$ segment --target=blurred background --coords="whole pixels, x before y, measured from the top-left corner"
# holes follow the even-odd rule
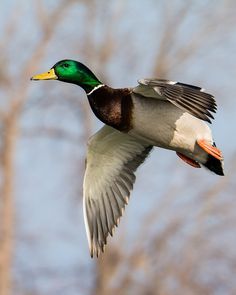
[[[236,294],[236,200],[235,196],[236,158],[235,118],[236,112],[235,84],[236,70],[236,2],[232,0],[207,1],[123,0],[116,1],[92,0],[50,0],[27,1],[1,0],[0,7],[0,295],[145,294],[177,295],[206,294]],[[84,92],[77,86],[53,81],[33,82],[29,80],[32,75],[46,71],[58,61],[66,58],[74,59],[86,64],[105,83],[114,87],[136,86],[138,78],[151,77],[166,78],[204,87],[208,91],[216,96],[218,111],[212,126],[215,140],[225,157],[225,177],[219,177],[203,169],[194,169],[183,162],[173,152],[156,149],[137,173],[137,181],[128,206],[114,237],[109,239],[105,254],[98,259],[90,259],[82,214],[82,186],[87,139],[102,126],[91,111]]]

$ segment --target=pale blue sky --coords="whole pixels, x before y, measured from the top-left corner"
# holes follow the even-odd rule
[[[56,294],[71,295],[76,294],[75,287],[82,295],[93,283],[93,263],[89,256],[83,221],[81,197],[82,176],[80,171],[86,147],[78,135],[78,141],[74,143],[41,137],[34,139],[22,137],[18,144],[18,150],[16,160],[16,234],[15,275],[18,285],[43,290],[41,294]],[[135,85],[138,78],[152,76],[153,60],[159,45],[158,41],[161,33],[161,25],[157,28],[155,21],[161,16],[155,1],[139,2],[131,0],[127,1],[112,1],[113,9],[121,8],[122,16],[119,21],[106,22],[106,11],[100,10],[92,32],[97,47],[107,25],[113,25],[113,32],[118,45],[114,53],[105,65],[99,65],[95,55],[89,59],[87,55],[81,52],[80,44],[85,38],[83,25],[85,24],[83,4],[76,4],[55,33],[55,36],[48,46],[46,55],[38,70],[47,70],[58,60],[67,57],[85,62],[93,69],[106,72],[110,83],[116,87]],[[166,214],[160,214],[160,222],[152,229],[153,234],[160,233],[169,221],[170,217],[185,210],[186,223],[182,233],[184,238],[196,224],[195,217],[201,209],[201,203],[197,202],[201,191],[215,183],[215,176],[202,169],[201,176],[199,170],[194,171],[176,158],[175,154],[168,151],[156,149],[137,174],[137,181],[128,207],[113,240],[116,244],[123,237],[128,249],[132,249],[131,239],[137,236],[142,218],[152,207],[160,205],[162,194],[171,183],[176,183],[177,198],[171,203]],[[218,39],[223,42],[218,42],[213,46],[204,46],[187,62],[170,71],[170,79],[189,83],[199,84],[215,95],[219,108],[212,128],[217,143],[225,154],[226,173],[230,175],[230,157],[235,152],[236,140],[234,135],[235,131],[235,64],[236,60],[235,51],[236,39],[235,28],[233,27]],[[37,126],[58,126],[76,135],[81,133],[80,121],[81,111],[75,111],[62,102],[67,92],[74,95],[78,90],[78,99],[86,99],[84,93],[74,86],[51,82],[51,88],[44,83],[34,83],[29,81],[30,86],[27,104],[28,110],[24,112],[21,122],[22,129]],[[9,62],[12,75],[20,74],[20,68],[27,59],[41,33],[36,23],[32,2],[1,0],[0,37],[4,32],[4,25],[11,16],[15,8],[19,9],[19,22],[20,30],[14,35],[9,50],[11,58]],[[189,16],[183,24],[180,31],[176,36],[176,43],[188,44],[188,38],[195,38],[191,34],[196,22],[194,9],[190,9]],[[216,238],[216,245],[229,244],[229,249],[233,242],[223,236]],[[190,175],[201,182],[192,182],[185,189],[178,192],[178,187],[183,186]],[[47,102],[47,93],[56,100],[61,101],[45,107],[40,105]],[[93,117],[93,131],[102,125]],[[33,278],[28,282],[22,281],[29,272]],[[181,233],[171,241],[177,245],[176,239],[181,239]],[[46,4],[53,7],[58,1],[50,1]],[[57,286],[56,279],[61,280],[61,288]],[[78,279],[79,283],[75,280],[81,275],[87,280]],[[136,56],[135,62],[130,63],[131,57]],[[214,279],[217,275],[209,273],[209,277]],[[236,252],[231,254],[236,260]],[[224,290],[214,294],[224,294]],[[176,5],[183,1],[175,1]],[[74,49],[77,43],[79,49]],[[208,222],[214,222],[214,217]],[[68,286],[64,292],[63,286]],[[3,101],[6,97],[0,96]],[[236,233],[231,231],[228,235]]]

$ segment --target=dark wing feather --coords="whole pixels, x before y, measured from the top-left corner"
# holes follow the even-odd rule
[[[211,124],[211,119],[215,119],[211,113],[215,113],[217,109],[217,106],[213,95],[205,92],[202,88],[195,86],[183,83],[160,79],[143,79],[138,81],[140,85],[133,89],[133,92],[141,95],[160,99],[167,100],[179,108],[183,110],[188,112],[194,116],[200,119],[207,121]]]

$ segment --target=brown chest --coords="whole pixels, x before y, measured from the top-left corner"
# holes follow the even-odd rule
[[[131,96],[131,92],[128,88],[122,89],[113,89],[107,86],[102,86],[104,87],[99,88],[90,94],[88,97],[90,105],[95,115],[104,123],[121,131],[128,132],[132,127],[132,111],[133,105]]]

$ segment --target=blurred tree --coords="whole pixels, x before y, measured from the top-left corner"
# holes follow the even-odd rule
[[[78,56],[93,67],[98,76],[108,83],[127,85],[132,82],[130,75],[138,78],[142,71],[164,78],[181,77],[198,77],[197,60],[201,60],[201,68],[223,43],[224,56],[231,36],[236,33],[233,25],[235,21],[235,2],[227,0],[216,3],[211,1],[174,1],[170,4],[165,1],[148,1],[138,5],[136,1],[101,1],[95,0],[85,1],[37,1],[28,6],[22,1],[5,5],[11,8],[11,17],[4,17],[4,31],[1,38],[0,76],[1,176],[1,208],[0,271],[0,295],[21,294],[109,294],[113,292],[119,294],[235,294],[236,284],[229,285],[235,272],[236,252],[230,250],[236,241],[229,236],[236,233],[233,227],[235,220],[233,202],[236,153],[231,154],[231,163],[229,176],[221,179],[198,174],[194,170],[180,169],[176,162],[162,164],[160,158],[158,164],[168,176],[166,182],[167,186],[154,193],[155,201],[150,197],[148,213],[139,220],[140,224],[132,225],[138,233],[133,235],[133,230],[126,230],[123,244],[115,237],[109,244],[106,253],[100,258],[92,262],[87,273],[82,267],[60,272],[56,265],[52,271],[43,265],[35,269],[35,273],[31,270],[23,270],[16,262],[17,242],[24,237],[24,232],[18,233],[17,196],[23,195],[16,184],[18,175],[16,167],[22,137],[30,138],[32,146],[33,138],[52,138],[54,147],[66,141],[75,144],[76,148],[70,159],[69,170],[75,169],[75,174],[71,178],[70,185],[76,187],[77,193],[82,195],[81,186],[83,172],[84,148],[77,154],[77,149],[85,146],[94,126],[91,113],[85,99],[79,98],[79,89],[74,94],[72,86],[65,85],[52,91],[49,85],[44,84],[42,91],[34,85],[34,91],[30,88],[29,77],[40,68],[47,67],[60,58]],[[65,111],[75,115],[75,120],[64,126]],[[22,164],[20,170],[28,175],[33,172],[31,165]],[[56,112],[57,120],[45,120],[47,111]],[[199,79],[200,83],[207,76],[210,81],[208,69]],[[214,82],[215,89],[224,82],[218,77],[218,82]],[[35,245],[39,241],[43,232],[37,232]],[[23,149],[28,153],[30,146],[24,145]],[[29,113],[33,113],[31,119],[25,119]],[[70,240],[67,235],[60,238]],[[34,217],[29,214],[28,222]],[[202,187],[195,187],[200,182]],[[29,24],[26,29],[26,18]],[[68,186],[66,180],[62,184]],[[68,276],[68,280],[60,281]],[[37,120],[37,110],[40,114]],[[60,110],[55,111],[56,105]],[[225,239],[223,233],[228,234]]]
[[[18,136],[19,127],[21,115],[27,98],[30,73],[36,70],[37,66],[43,59],[46,49],[47,44],[51,41],[55,30],[58,25],[63,19],[63,14],[71,5],[75,1],[62,1],[51,13],[47,12],[40,1],[35,4],[39,23],[42,31],[41,37],[35,45],[35,48],[31,56],[17,74],[17,80],[10,76],[10,69],[12,60],[8,50],[15,45],[15,40],[10,38],[16,34],[18,29],[15,10],[13,16],[5,25],[5,36],[0,45],[2,53],[2,63],[0,77],[0,82],[3,86],[3,93],[7,96],[7,100],[1,111],[1,163],[2,177],[1,190],[2,194],[1,213],[1,233],[0,256],[0,293],[5,295],[12,294],[12,283],[11,272],[13,252],[15,219],[14,206],[14,180],[15,176],[14,169],[14,161]],[[53,19],[53,26],[50,26],[50,19]]]

